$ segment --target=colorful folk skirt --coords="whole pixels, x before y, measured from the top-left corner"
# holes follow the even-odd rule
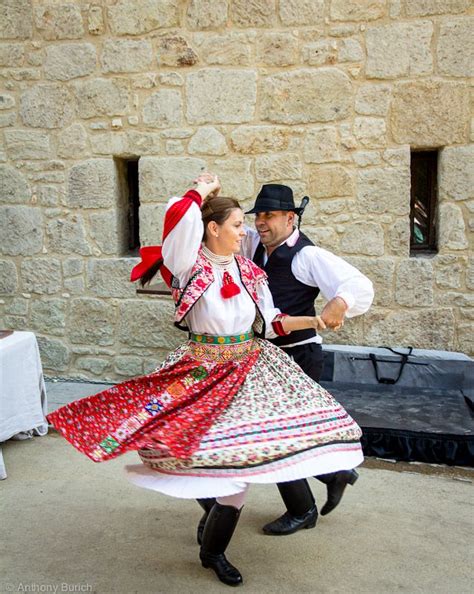
[[[250,483],[283,482],[356,467],[363,459],[360,443],[361,430],[339,403],[324,389],[312,380],[279,348],[265,340],[255,339],[251,333],[235,336],[217,337],[192,334],[189,341],[171,353],[158,370],[151,374],[130,380],[90,397],[76,401],[48,415],[48,420],[75,447],[97,463],[136,449],[143,463],[126,467],[129,479],[137,485],[178,497],[195,498],[230,495],[242,491]]]

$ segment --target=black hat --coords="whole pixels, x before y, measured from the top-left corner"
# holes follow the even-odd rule
[[[256,199],[254,207],[245,214],[253,214],[261,212],[282,211],[292,211],[299,215],[302,210],[300,207],[295,207],[292,189],[287,186],[279,184],[268,184],[263,185]]]

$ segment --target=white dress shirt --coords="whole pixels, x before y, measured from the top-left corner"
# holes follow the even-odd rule
[[[304,246],[295,256],[292,261],[291,270],[297,280],[309,286],[318,287],[324,298],[328,301],[336,297],[341,297],[346,303],[348,307],[345,316],[349,318],[365,313],[371,306],[374,296],[374,292],[372,282],[358,270],[341,258],[324,249],[317,246]],[[246,226],[246,235],[242,242],[241,253],[247,257],[252,259],[260,240],[257,230]],[[295,229],[291,235],[281,245],[286,244],[290,247],[295,245],[299,237],[299,230]],[[313,342],[322,343],[320,334],[313,338],[289,345],[284,347]],[[269,258],[264,250],[264,263]]]

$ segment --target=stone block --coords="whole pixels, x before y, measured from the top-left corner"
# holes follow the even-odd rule
[[[65,277],[70,277],[79,275],[83,273],[84,269],[84,259],[80,258],[70,257],[72,258],[65,258],[62,262],[63,273]]]
[[[254,194],[254,178],[251,171],[251,167],[252,163],[251,159],[238,157],[233,157],[215,161],[215,170],[218,175],[222,185],[221,195],[233,197],[240,201],[249,198],[253,198]]]
[[[15,125],[16,121],[16,114],[14,113],[6,113],[4,114],[0,114],[0,128],[2,128],[11,127]]]
[[[124,79],[114,78],[107,79],[98,78],[74,83],[74,91],[76,100],[78,116],[82,118],[89,118],[101,116],[118,116],[127,114],[129,103],[129,96],[128,81]]]
[[[30,202],[31,198],[31,190],[27,180],[21,172],[9,165],[1,164],[0,167],[0,203],[7,204],[26,204]]]
[[[434,260],[435,279],[438,287],[445,289],[459,289],[462,285],[462,276],[467,264],[467,258],[451,255],[437,255]]]
[[[390,225],[388,232],[388,241],[391,253],[399,256],[408,257],[410,250],[410,229],[408,216],[401,219],[399,219]]]
[[[339,251],[339,236],[333,228],[326,226],[322,227],[314,226],[307,227],[305,224],[304,230],[305,234],[318,246],[333,252]]]
[[[387,212],[398,215],[408,215],[410,210],[410,173],[409,168],[375,168],[362,170],[357,172],[357,196],[359,211],[364,214],[371,213],[382,214]]]
[[[414,258],[400,262],[398,267],[396,277],[396,286],[395,299],[398,304],[410,307],[428,307],[433,305],[433,286],[434,276],[432,264],[430,260],[423,258]]]
[[[288,147],[290,132],[288,129],[282,127],[266,126],[240,126],[234,129],[231,135],[231,143],[234,151],[244,154],[248,154],[267,153],[277,151],[285,151]]]
[[[71,295],[79,296],[85,294],[85,283],[83,277],[75,277],[71,278],[64,279],[64,290]]]
[[[166,72],[164,73],[160,73],[159,77],[159,81],[161,85],[176,86],[184,86],[184,79],[182,75],[177,72]],[[152,85],[155,86],[157,85]]]
[[[448,147],[443,149],[440,154],[439,161],[439,195],[441,200],[449,199],[456,200],[468,200],[474,198],[474,144],[466,146]]]
[[[33,23],[31,1],[29,0],[14,0],[13,2],[9,1],[3,1],[0,6],[0,39],[27,39],[32,37],[32,27]]]
[[[207,33],[195,34],[194,39],[194,46],[199,56],[201,62],[210,65],[234,65],[243,66],[251,64],[251,56],[252,38],[248,33],[230,31],[223,34],[215,34]]]
[[[127,377],[131,378],[137,376],[143,375],[143,361],[141,357],[130,355],[125,355],[123,356],[118,356],[114,358],[114,371],[118,374]]]
[[[49,257],[47,258],[24,258],[21,264],[21,281],[24,292],[42,294],[53,294],[61,290],[61,269],[60,260]]]
[[[0,260],[0,295],[12,295],[17,293],[18,287],[18,277],[17,270],[15,265],[12,261],[6,260]]]
[[[291,32],[265,32],[257,37],[257,61],[268,66],[288,66],[297,63],[298,40]]]
[[[64,335],[65,331],[66,311],[66,302],[61,299],[38,299],[31,302],[31,326],[33,330],[50,335],[54,335],[59,336]]]
[[[20,99],[20,115],[23,122],[26,126],[45,128],[49,129],[58,128],[62,128],[71,122],[73,115],[73,102],[72,97],[68,89],[59,83],[40,83],[23,92]]]
[[[113,307],[109,303],[102,300],[91,298],[75,298],[71,300],[67,321],[67,325],[69,338],[72,343],[76,344],[81,343],[87,345],[92,344],[102,346],[112,345],[114,342],[114,330],[117,317],[117,313]]]
[[[166,202],[171,196],[180,196],[193,185],[192,182],[200,173],[206,169],[206,161],[197,158],[179,157],[165,157],[161,158],[149,157],[142,157],[139,162],[139,169],[140,199],[141,203],[150,202]]]
[[[235,70],[204,69],[188,74],[186,84],[187,120],[191,124],[223,123],[227,124],[247,122],[254,118],[256,99],[256,72],[252,70]],[[212,89],[212,102],[209,98],[210,89]]]
[[[386,0],[332,0],[330,10],[330,18],[335,21],[369,21],[383,18],[387,13],[387,4]]]
[[[132,269],[135,261],[131,258],[109,258],[107,259],[90,259],[87,265],[87,286],[91,294],[97,297],[134,298],[136,292],[136,288],[133,284],[129,282],[131,269]]]
[[[455,204],[449,203],[442,203],[439,208],[439,220],[438,245],[441,251],[445,249],[450,250],[465,250],[470,246],[467,238],[465,224],[461,208]]]
[[[144,203],[140,205],[139,214],[140,240],[140,245],[156,245],[161,242],[166,205],[165,203],[158,204],[154,203]],[[139,262],[137,261],[132,264],[136,264]]]
[[[66,81],[91,74],[96,68],[96,53],[95,48],[92,44],[86,43],[72,43],[68,44],[53,45],[46,48],[46,58],[44,66],[44,72],[47,79]]]
[[[41,213],[38,209],[27,206],[0,206],[0,253],[7,255],[28,255],[35,254],[41,251],[43,246],[43,222]]]
[[[128,149],[131,154],[140,155],[144,155],[157,154],[161,152],[161,139],[159,133],[149,132],[144,132],[137,130],[128,130],[127,135]]]
[[[449,308],[431,308],[423,310],[417,310],[412,307],[408,310],[393,311],[372,309],[364,317],[364,325],[366,329],[365,338],[368,344],[373,344],[393,346],[412,346],[416,348],[430,349],[453,350],[456,324],[453,310]]]
[[[67,193],[67,205],[74,208],[105,208],[114,206],[118,203],[119,191],[118,173],[113,159],[88,159],[70,168],[69,175]]]
[[[315,198],[341,197],[346,196],[352,196],[354,190],[352,178],[348,170],[341,166],[337,165],[323,165],[310,168],[310,195]]]
[[[105,29],[103,10],[101,6],[97,5],[90,5],[88,11],[87,18],[88,16],[88,30],[91,35],[100,35],[104,33]]]
[[[35,7],[34,15],[36,28],[42,37],[47,40],[68,39],[78,39],[83,37],[84,31],[80,7],[76,4],[72,3],[57,4],[53,3],[47,3]]]
[[[71,158],[75,159],[83,157],[88,153],[88,135],[83,125],[76,123],[61,131],[58,135],[57,148],[57,153],[59,157],[66,158]]]
[[[63,193],[62,189],[55,185],[38,185],[36,194],[38,199],[38,203],[42,206],[50,207],[58,205],[63,198]]]
[[[413,76],[433,73],[433,67],[431,49],[431,41],[433,34],[433,23],[428,22],[397,23],[376,27],[369,28],[366,33],[367,60],[366,67],[366,74],[368,78],[391,79],[407,76]]]
[[[321,68],[319,69],[299,69],[266,77],[261,84],[261,105],[260,109],[262,119],[285,124],[301,124],[313,122],[325,122],[343,119],[348,116],[352,103],[352,85],[348,76],[336,68]]]
[[[470,77],[474,76],[474,17],[468,17],[464,17],[448,21],[441,24],[437,48],[437,56],[439,72],[447,76],[464,77]]]
[[[113,155],[118,156],[120,155],[127,156],[131,154],[142,154],[139,152],[137,153],[131,150],[128,142],[129,138],[128,134],[121,133],[113,132],[98,132],[90,136],[91,152],[95,155],[99,155],[108,156]]]
[[[101,59],[103,72],[122,73],[140,72],[150,68],[153,60],[153,54],[151,42],[144,40],[116,40],[108,39],[104,41]]]
[[[46,159],[51,158],[49,135],[42,132],[30,130],[5,130],[4,134],[7,153],[12,160],[22,159],[27,160]]]
[[[303,172],[302,164],[298,154],[294,153],[283,153],[279,154],[257,156],[255,160],[255,175],[257,180],[267,183],[285,178],[288,179],[301,179]]]
[[[337,44],[328,40],[323,39],[323,40],[312,42],[303,46],[302,51],[302,61],[310,66],[320,66],[334,64],[337,59],[336,54]]]
[[[190,46],[185,38],[179,35],[174,34],[174,35],[167,34],[159,39],[157,45],[157,61],[159,66],[186,67],[195,65],[198,61],[198,57],[194,49]]]
[[[121,220],[120,213],[115,210],[110,210],[106,211],[89,213],[89,234],[95,244],[103,254],[112,255],[120,255],[128,249],[128,245],[126,241],[128,231],[125,220]]]
[[[9,302],[5,308],[5,312],[17,316],[28,316],[29,306],[30,300],[23,298],[12,298]]]
[[[111,365],[110,361],[103,359],[95,357],[78,357],[75,364],[76,364],[77,368],[82,370],[87,371],[97,376],[102,376],[104,372],[110,369]]]
[[[275,0],[232,0],[230,7],[230,15],[232,22],[235,26],[248,28],[251,27],[270,27],[276,25],[276,11]]]
[[[188,27],[192,30],[197,30],[214,29],[222,27],[226,24],[228,16],[228,0],[191,0],[188,6],[186,16],[186,20]]]
[[[435,81],[404,82],[396,84],[393,97],[391,113],[391,124],[392,134],[395,142],[409,144],[413,147],[433,147],[462,142],[466,139],[469,117],[468,99],[466,91],[462,85],[445,81]]]
[[[457,325],[457,345],[458,345],[456,349],[472,357],[474,354],[474,322],[466,323]]]
[[[83,216],[76,213],[57,217],[47,223],[46,227],[47,241],[49,249],[54,253],[63,254],[80,254],[86,256],[91,255],[92,252],[91,247],[87,239]]]
[[[469,289],[474,289],[474,258],[470,258],[468,266],[466,270],[466,287]]]
[[[355,164],[359,167],[365,167],[377,165],[381,164],[381,157],[378,151],[373,150],[371,151],[360,151],[354,152],[352,156]]]
[[[356,117],[354,121],[354,135],[358,142],[365,147],[374,148],[384,147],[386,144],[386,128],[385,119],[369,117]]]
[[[470,0],[403,0],[403,5],[405,12],[408,17],[427,16],[446,14],[454,14],[464,12],[469,8],[471,4]]]
[[[216,128],[209,126],[199,128],[191,140],[188,147],[188,153],[193,154],[222,155],[226,154],[228,150],[225,138]]]
[[[411,162],[410,145],[405,146],[400,148],[393,149],[389,149],[385,150],[382,154],[383,160],[390,165],[394,167],[403,168],[409,168]]]
[[[115,5],[108,7],[108,21],[111,30],[114,35],[139,35],[153,31],[162,28],[173,27],[179,25],[179,0],[119,0]]]
[[[25,49],[23,45],[18,43],[2,43],[0,46],[0,67],[19,67],[23,65],[25,57]],[[0,16],[0,22],[4,23],[4,21]],[[0,29],[1,31],[1,24]]]
[[[339,62],[343,63],[348,62],[360,62],[364,61],[365,57],[364,51],[361,44],[359,40],[355,38],[348,38],[340,41],[338,45],[338,58]]]
[[[300,25],[305,26],[317,25],[324,22],[324,0],[280,0],[279,5],[279,9],[280,19],[283,26],[295,26]]]
[[[358,316],[360,317],[351,318],[346,320],[342,329],[336,331],[324,330],[324,340],[329,344],[338,344],[359,345],[365,343],[364,334],[364,316]],[[322,311],[322,303],[319,307],[318,311]]]
[[[163,89],[154,93],[144,102],[143,109],[143,121],[147,126],[161,128],[167,128],[181,125],[182,121],[182,102],[181,91],[174,89]]]
[[[169,350],[178,346],[183,340],[183,334],[172,326],[174,306],[170,299],[156,299],[151,302],[144,302],[144,300],[128,300],[120,304],[118,320],[118,338],[122,344],[135,347],[160,347]]]
[[[386,116],[388,112],[391,95],[391,89],[389,85],[381,84],[363,84],[357,91],[355,102],[355,112],[362,115],[377,116]]]
[[[185,148],[183,142],[179,140],[167,140],[165,144],[165,148],[166,154],[171,155],[181,155],[185,153]]]
[[[13,95],[5,94],[0,94],[0,110],[4,110],[13,108],[15,105],[15,99]]]
[[[56,371],[64,371],[67,369],[71,359],[71,355],[70,350],[64,343],[59,340],[41,336],[37,336],[38,343],[43,369],[47,371],[49,370]]]
[[[372,222],[359,222],[345,225],[343,234],[340,241],[340,248],[342,253],[349,254],[358,254],[372,256],[382,256],[384,253],[384,233],[382,225]]]
[[[306,163],[319,163],[336,162],[341,160],[341,150],[338,131],[336,127],[322,127],[309,129],[306,135],[304,143],[304,159]]]
[[[346,259],[354,266],[369,278],[373,282],[375,295],[373,306],[382,306],[389,307],[393,302],[393,291],[395,267],[395,258],[381,258],[353,256]]]

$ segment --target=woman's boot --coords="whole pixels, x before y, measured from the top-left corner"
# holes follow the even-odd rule
[[[224,553],[231,539],[240,515],[240,511],[234,507],[222,505],[216,502],[209,513],[204,529],[200,554],[201,563],[203,567],[213,569],[219,580],[228,585],[233,586],[240,585],[243,581],[240,573],[226,558]]]
[[[305,479],[277,484],[279,490],[287,510],[281,517],[267,524],[263,528],[263,532],[268,535],[290,535],[301,529],[309,529],[315,527],[318,516],[318,512],[313,495],[307,481]]]
[[[205,524],[210,511],[215,503],[216,502],[215,498],[207,498],[205,499],[197,499],[198,503],[204,511],[204,513],[199,522],[197,530],[197,541],[200,546],[202,542],[202,536]]]

